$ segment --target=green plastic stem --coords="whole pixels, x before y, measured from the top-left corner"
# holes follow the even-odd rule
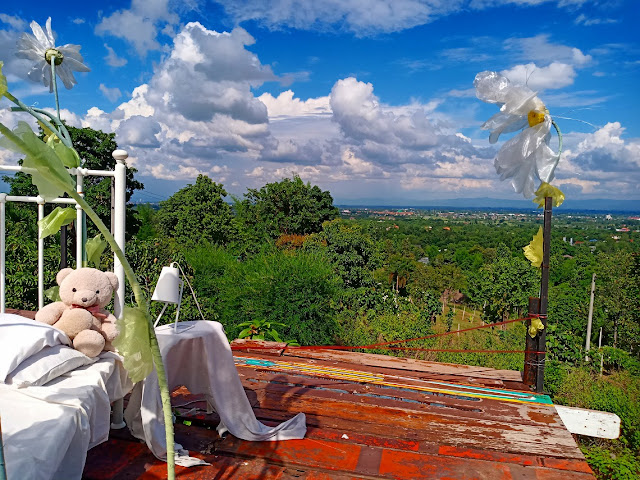
[[[153,361],[157,372],[162,404],[166,440],[168,480],[175,480],[175,458],[173,421],[167,377],[157,339],[151,318],[148,314],[148,306],[134,272],[115,239],[100,218],[82,196],[73,190],[65,190],[80,206],[94,223],[112,249],[123,266],[125,275],[132,288],[136,302],[139,308],[147,313],[149,324],[149,338]]]

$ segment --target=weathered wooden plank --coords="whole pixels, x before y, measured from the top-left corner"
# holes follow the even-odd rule
[[[341,382],[315,378],[269,373],[246,367],[238,367],[244,387],[255,392],[265,390],[316,396],[323,398],[330,394],[352,395],[355,401],[361,401],[423,411],[425,410],[444,415],[463,416],[498,420],[510,423],[533,424],[543,423],[552,426],[563,427],[561,420],[554,410],[546,406],[528,405],[482,398],[464,398],[458,395],[451,395],[428,392],[417,392],[408,390],[367,385],[351,382]]]
[[[520,372],[508,370],[499,370],[483,367],[443,363],[373,354],[335,350],[305,350],[293,348],[286,349],[283,353],[283,357],[310,358],[352,364],[392,368],[395,369],[473,377],[478,379],[483,378],[497,380],[505,380],[515,382],[521,382],[521,376]]]
[[[230,346],[234,350],[259,354],[270,356],[281,356],[288,343],[256,340],[236,339],[231,342]]]
[[[564,428],[555,428],[544,425],[509,424],[488,420],[453,417],[392,407],[355,403],[337,398],[326,398],[321,402],[311,397],[256,392],[262,409],[281,410],[285,407],[288,412],[303,412],[320,416],[331,416],[344,420],[357,419],[361,422],[385,425],[389,428],[406,427],[420,432],[421,441],[435,441],[447,445],[461,445],[478,448],[486,448],[514,453],[528,452],[537,455],[545,455],[572,458],[583,458],[572,437]]]

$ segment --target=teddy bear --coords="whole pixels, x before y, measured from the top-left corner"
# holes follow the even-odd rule
[[[101,271],[93,268],[82,268],[78,269],[64,268],[57,274],[56,279],[59,286],[59,294],[61,301],[54,302],[45,306],[36,313],[35,317],[36,321],[51,325],[63,331],[72,340],[74,348],[90,357],[95,357],[104,350],[113,350],[112,342],[118,334],[115,316],[103,308],[111,301],[112,293],[118,288],[118,279],[114,273]]]

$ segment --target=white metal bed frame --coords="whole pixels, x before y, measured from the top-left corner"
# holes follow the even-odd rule
[[[81,268],[85,257],[86,227],[86,214],[74,199],[68,198],[58,198],[46,203],[40,195],[35,197],[23,196],[12,196],[5,193],[0,193],[0,313],[5,313],[6,303],[5,289],[6,283],[6,202],[12,202],[33,203],[37,204],[38,214],[38,221],[44,217],[44,203],[76,205],[77,212],[76,217],[76,268]],[[115,150],[112,154],[116,161],[116,165],[113,171],[78,168],[69,169],[70,174],[75,175],[77,180],[76,191],[83,196],[84,176],[110,177],[114,179],[114,185],[112,202],[113,208],[112,213],[111,232],[121,250],[125,252],[126,204],[126,165],[125,161],[128,156],[127,152],[123,150]],[[125,280],[124,267],[114,253],[114,270],[119,282],[118,288],[114,295],[114,316],[120,320],[124,309],[125,287]],[[44,307],[44,241],[38,231],[38,310]],[[126,425],[123,418],[123,399],[115,401],[112,408],[112,428],[124,428]],[[23,171],[23,167],[0,165],[0,172],[16,172]]]
[[[5,193],[0,193],[0,313],[4,313],[6,306],[5,288],[6,282],[6,202],[12,202],[33,203],[37,204],[38,214],[38,221],[44,217],[44,203],[75,205],[77,210],[76,224],[80,227],[76,229],[76,268],[81,267],[85,257],[86,227],[86,215],[76,201],[70,198],[58,198],[47,202],[40,196],[12,196]],[[112,154],[116,161],[116,165],[114,171],[102,170],[91,170],[84,168],[77,168],[69,169],[69,173],[76,176],[77,182],[76,191],[83,196],[84,176],[110,177],[114,178],[114,194],[112,203],[114,207],[112,213],[112,233],[120,248],[125,252],[126,165],[125,161],[128,156],[127,152],[123,150],[115,150]],[[114,254],[114,271],[119,281],[119,286],[114,296],[114,316],[120,319],[124,306],[125,279],[124,269],[118,258]],[[44,307],[44,242],[39,233],[38,244],[38,309]],[[0,165],[0,171],[9,172],[15,172],[24,171],[22,166],[14,166]]]

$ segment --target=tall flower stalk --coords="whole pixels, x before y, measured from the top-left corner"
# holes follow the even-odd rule
[[[17,106],[12,109],[26,112],[33,116],[49,134],[46,142],[40,139],[25,122],[19,122],[14,132],[0,122],[0,146],[25,155],[23,163],[24,171],[31,175],[32,183],[38,187],[39,194],[47,201],[66,193],[74,199],[99,230],[124,268],[124,273],[134,293],[136,308],[125,308],[122,317],[117,321],[123,333],[115,343],[124,359],[124,365],[134,383],[143,380],[156,367],[162,403],[166,437],[168,479],[175,480],[175,460],[173,422],[167,377],[146,299],[133,271],[122,250],[109,230],[92,208],[78,192],[73,178],[65,167],[80,167],[80,158],[73,148],[70,136],[61,121],[56,78],[57,72],[69,90],[76,82],[71,70],[88,71],[79,53],[80,46],[71,45],[55,48],[49,18],[46,25],[46,33],[35,21],[30,25],[35,36],[24,33],[18,44],[18,55],[36,61],[28,76],[33,80],[42,81],[55,93],[56,115],[52,115],[45,111],[27,106],[9,92],[6,79],[2,73],[2,62],[0,62],[0,98],[4,96]]]

